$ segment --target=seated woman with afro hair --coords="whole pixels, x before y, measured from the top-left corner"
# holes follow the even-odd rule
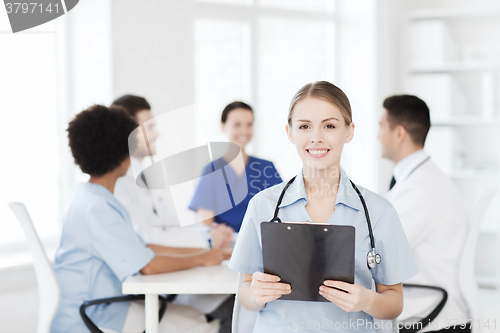
[[[130,164],[128,141],[129,135],[139,125],[122,109],[95,105],[78,114],[70,123],[68,129],[69,144],[75,162],[83,172],[90,175],[89,181],[79,185],[64,219],[60,245],[56,255],[54,269],[60,284],[62,295],[61,303],[52,324],[51,332],[89,332],[80,316],[79,309],[84,301],[118,296],[122,295],[121,284],[128,277],[137,273],[150,274],[174,271],[199,266],[217,265],[223,260],[223,254],[219,249],[173,248],[144,243],[142,239],[134,232],[129,215],[126,210],[113,195],[115,184],[118,178],[125,175]],[[144,330],[144,304],[137,302],[119,302],[88,307],[86,314],[101,330],[108,332],[139,332]],[[213,326],[207,323],[204,315],[191,308],[173,304],[169,304],[160,324],[160,332],[211,332]]]

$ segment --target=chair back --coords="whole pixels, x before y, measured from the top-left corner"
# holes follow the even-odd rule
[[[37,333],[49,333],[51,328],[52,321],[58,309],[61,295],[60,288],[58,281],[37,234],[27,210],[23,203],[9,203],[8,205],[18,220],[25,234],[30,251],[33,258],[34,265],[38,287],[39,295],[39,305]]]
[[[241,284],[242,277],[242,273],[240,271],[238,274],[238,290],[236,294],[234,306],[233,310],[232,325],[232,333],[251,333],[255,325],[258,313],[249,310],[242,306],[239,297],[239,287]],[[393,320],[374,320],[377,333],[399,333],[399,323],[397,318]]]
[[[459,270],[459,285],[462,296],[467,306],[468,314],[468,318],[479,319],[478,300],[478,286],[475,277],[475,261],[477,241],[480,227],[486,211],[491,202],[498,190],[497,188],[493,188],[484,191],[480,196],[476,203],[470,220],[468,234],[463,250]],[[479,328],[473,325],[472,329],[475,333],[479,332]],[[473,323],[478,322],[475,319]]]
[[[251,333],[254,327],[258,312],[254,312],[249,310],[242,306],[239,297],[239,287],[241,284],[243,274],[240,271],[238,274],[238,289],[235,297],[235,301],[233,310],[232,327],[232,333]]]

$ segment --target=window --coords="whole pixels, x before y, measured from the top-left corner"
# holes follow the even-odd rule
[[[200,19],[195,21],[195,34],[194,38],[195,52],[194,60],[195,64],[195,85],[196,103],[204,124],[208,123],[215,126],[206,126],[204,134],[213,141],[224,140],[220,128],[220,114],[225,105],[235,100],[251,100],[250,73],[250,25],[246,22],[223,20]]]
[[[14,34],[10,33],[10,26],[5,11],[0,11],[0,44],[2,48],[0,55],[0,79],[2,127],[0,138],[2,145],[2,154],[1,173],[3,177],[0,194],[0,248],[24,241],[24,235],[16,220],[7,205],[8,202],[22,202],[27,206],[39,235],[43,239],[54,239],[58,235],[60,218],[59,203],[59,190],[58,181],[60,172],[59,167],[59,134],[57,129],[56,82],[56,43],[55,22],[53,21],[24,32]]]
[[[253,1],[219,0],[215,1],[199,0],[196,4],[194,27],[194,66],[195,101],[205,127],[205,134],[208,141],[225,140],[220,128],[220,115],[225,105],[236,100],[247,102],[254,108],[255,115],[254,136],[248,147],[248,153],[273,161],[284,178],[292,176],[301,164],[286,136],[285,127],[289,103],[295,92],[306,83],[321,80],[335,81],[335,17],[334,0],[295,1],[274,0],[270,1],[257,0]],[[296,156],[295,161],[291,161],[290,156]]]

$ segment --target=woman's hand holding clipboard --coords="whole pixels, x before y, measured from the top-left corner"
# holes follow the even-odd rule
[[[255,301],[262,306],[271,301],[273,301],[279,298],[283,295],[291,293],[291,286],[288,284],[279,282],[280,278],[274,275],[264,273],[260,272],[255,272],[252,276],[251,288],[252,288],[255,297]]]
[[[352,312],[363,311],[370,306],[373,292],[357,284],[352,284],[341,281],[326,280],[323,285],[319,289],[319,294],[342,309],[347,312]]]

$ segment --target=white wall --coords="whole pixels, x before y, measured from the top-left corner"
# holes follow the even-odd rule
[[[377,2],[377,79],[376,83],[377,87],[376,108],[376,119],[377,125],[383,110],[382,104],[385,98],[391,95],[402,93],[400,86],[402,87],[400,71],[400,48],[398,42],[400,39],[400,21],[402,18],[402,1],[398,0],[381,0]],[[377,150],[378,157],[377,158],[378,170],[377,177],[379,181],[377,191],[380,194],[385,195],[388,191],[394,165],[391,161],[380,157],[380,144]]]
[[[109,105],[113,99],[112,63],[111,28],[111,0],[81,0],[75,8],[62,17],[56,20],[59,49],[58,54],[58,86],[59,90],[58,101],[59,117],[58,130],[66,135],[65,131],[69,122],[77,113],[94,104],[102,104]],[[62,172],[59,180],[61,193],[67,194],[61,197],[61,216],[63,216],[69,204],[77,182],[87,179],[75,165],[66,140],[60,140],[61,163],[65,164],[60,168]]]
[[[145,96],[151,105],[153,115],[159,116],[167,112],[189,106],[194,104],[193,42],[193,31],[192,20],[194,5],[193,0],[167,0],[161,1],[143,0],[139,7],[137,1],[131,0],[113,1],[112,14],[113,79],[113,99],[125,94],[131,94]],[[166,145],[180,137],[170,123],[166,123],[159,118],[157,120],[159,134],[163,132],[156,144],[157,150],[156,160],[162,156],[169,156]],[[181,220],[191,221],[195,215],[187,208],[175,211]],[[169,190],[158,190],[170,207],[174,207],[174,203],[170,194]],[[178,142],[179,145],[187,142]]]
[[[338,0],[337,63],[337,83],[344,91],[350,100],[355,126],[354,139],[344,149],[342,163],[349,173],[353,181],[362,185],[373,191],[377,191],[377,175],[378,143],[376,139],[377,119],[376,99],[377,95],[377,71],[376,54],[377,50],[376,37],[376,2],[369,0],[350,1],[346,0]]]
[[[112,28],[113,40],[113,97],[128,93],[146,96],[152,107],[152,112],[157,115],[194,103],[193,82],[193,53],[192,30],[193,0],[165,0],[161,1],[147,0],[141,1],[139,6],[136,0],[122,0],[113,2],[112,12],[113,18]]]

